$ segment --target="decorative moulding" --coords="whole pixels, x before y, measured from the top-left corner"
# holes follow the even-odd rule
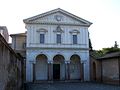
[[[74,33],[78,34],[81,32],[77,30],[73,30],[69,32],[72,34]]]
[[[53,17],[57,20],[55,21],[61,21],[63,18],[64,17],[60,15],[56,15]]]
[[[47,32],[49,31],[43,28],[41,28],[36,31],[38,32]]]
[[[64,32],[61,28],[59,24],[56,29],[57,30],[52,31],[54,32],[58,33],[56,32],[63,33]]]

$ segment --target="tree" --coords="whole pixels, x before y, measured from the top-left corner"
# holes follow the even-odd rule
[[[89,39],[89,46],[91,52],[93,49],[91,41],[91,39]]]
[[[114,48],[118,48],[117,40],[116,42],[115,40]]]
[[[110,47],[112,48],[103,48],[102,50],[103,54],[105,54],[115,52],[120,51],[120,48]]]
[[[94,50],[95,53],[96,51],[96,55],[99,56],[103,56],[108,53],[116,52],[120,51],[120,48],[118,48],[118,45],[116,41],[115,42],[114,46],[109,48],[110,47],[106,48],[102,48],[102,50]]]

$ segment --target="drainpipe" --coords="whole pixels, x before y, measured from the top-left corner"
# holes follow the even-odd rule
[[[102,70],[103,72],[102,68],[103,70],[102,63],[102,59],[101,62],[101,82],[103,82],[103,75],[102,77],[103,73]]]

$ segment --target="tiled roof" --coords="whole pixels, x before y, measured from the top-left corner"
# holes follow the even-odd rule
[[[96,51],[90,51],[90,56],[91,56],[96,59],[102,56],[100,55],[102,54],[96,53]]]
[[[106,59],[113,58],[120,57],[120,51],[118,52],[114,52],[106,54],[102,57],[98,58],[98,60]]]

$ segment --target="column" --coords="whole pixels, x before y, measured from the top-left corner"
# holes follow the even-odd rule
[[[65,80],[67,80],[67,61],[65,61]]]
[[[26,81],[28,82],[32,82],[33,80],[33,61],[27,61],[26,64]]]
[[[80,64],[80,77],[81,81],[84,81],[84,63],[82,61]]]
[[[53,77],[52,73],[52,69],[53,61],[48,61],[48,80],[52,80],[52,75]]]
[[[65,61],[65,80],[69,80],[70,78],[70,61]]]
[[[82,66],[83,70],[82,68],[83,72],[83,75],[84,81],[89,81],[90,79],[90,75],[89,71],[90,73],[89,68],[89,61],[85,60],[83,60],[82,62]]]
[[[69,60],[67,64],[68,68],[68,80],[70,80],[70,62]]]
[[[35,64],[33,62],[33,82],[37,81],[36,80],[35,68]]]

